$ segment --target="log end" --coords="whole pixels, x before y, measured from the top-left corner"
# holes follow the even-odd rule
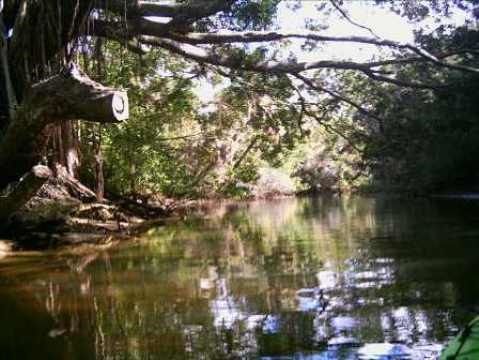
[[[127,93],[123,91],[117,91],[113,94],[112,101],[112,114],[114,118],[117,122],[122,122],[128,119],[129,115],[129,106]]]
[[[72,62],[64,71],[32,86],[31,92],[29,95],[29,102],[31,108],[39,109],[43,117],[48,121],[77,120],[79,119],[89,121],[104,123],[119,123],[128,119],[129,115],[129,107],[128,96],[126,91],[106,87],[99,83],[93,80],[84,73]]]

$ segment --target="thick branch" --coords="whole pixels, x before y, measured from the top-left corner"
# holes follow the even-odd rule
[[[148,1],[102,0],[95,4],[96,8],[106,9],[122,15],[125,14],[130,17],[141,17],[145,16],[158,17],[172,17],[171,23],[177,25],[191,23],[199,19],[213,15],[219,12],[228,10],[236,0],[197,0],[186,3],[171,3]]]
[[[442,61],[437,57],[425,50],[421,48],[408,43],[402,43],[390,40],[359,36],[354,36],[338,37],[321,35],[313,31],[297,31],[293,32],[279,31],[251,31],[249,32],[228,32],[206,33],[168,34],[167,36],[172,39],[181,42],[195,45],[204,44],[246,43],[259,42],[265,42],[296,38],[316,41],[321,42],[346,42],[372,45],[402,50],[408,50],[437,65],[457,70],[475,73],[479,73],[479,69],[471,67],[447,63]],[[144,32],[145,35],[165,35],[163,34],[155,34],[155,31]]]
[[[216,53],[211,50],[169,39],[147,36],[141,36],[140,41],[145,44],[161,47],[190,59],[201,62],[238,69],[262,72],[289,73],[296,73],[311,69],[326,68],[360,70],[367,70],[371,67],[366,63],[359,63],[347,61],[333,61],[325,60],[310,62],[295,62],[265,61],[253,63],[249,63],[243,59],[234,57],[228,54],[224,54]]]
[[[179,26],[184,26],[192,23],[200,19],[214,15],[222,11],[226,11],[230,9],[233,4],[236,0],[208,0],[198,1],[198,0],[187,5],[179,6],[178,12],[173,15],[173,19],[167,24],[172,28]]]
[[[0,188],[11,182],[16,180],[40,161],[42,156],[42,152],[48,139],[46,128],[54,122],[72,119],[79,119],[104,123],[118,123],[128,118],[128,100],[125,92],[105,87],[93,81],[73,66],[67,71],[48,79],[33,86],[18,112],[15,120],[10,123],[5,134],[0,142]]]
[[[171,17],[175,16],[181,8],[186,5],[183,5],[171,3],[172,4],[158,3],[145,1],[105,0],[100,0],[94,5],[98,9],[107,10],[122,15],[126,14],[129,16],[148,16]]]
[[[405,87],[424,89],[437,89],[438,86],[413,82],[405,82],[379,75],[373,68],[379,66],[381,62],[364,63],[360,63],[349,61],[340,61],[324,60],[308,62],[274,61],[248,62],[243,59],[232,56],[228,54],[215,53],[210,49],[206,49],[201,47],[182,43],[174,40],[145,36],[140,38],[140,42],[150,45],[161,47],[189,59],[199,62],[236,69],[267,73],[297,74],[308,70],[324,68],[342,70],[353,70],[362,72],[369,77],[379,81],[387,82]]]
[[[84,35],[86,36],[95,35],[93,36],[104,38],[115,41],[124,46],[129,50],[134,53],[141,55],[145,54],[145,51],[141,48],[141,44],[137,40],[132,34],[127,34],[124,29],[121,23],[108,21],[97,19],[90,19],[91,26],[85,29]]]
[[[305,30],[291,31],[278,31],[250,31],[244,32],[222,31],[211,33],[195,33],[193,32],[185,34],[170,34],[171,38],[175,40],[197,45],[200,44],[213,44],[236,43],[248,43],[276,41],[295,38],[300,39],[311,40],[323,42],[348,42],[374,45],[401,49],[413,47],[412,45],[400,43],[394,41],[362,36],[334,36],[322,35],[318,32]]]
[[[479,74],[479,69],[472,67],[449,63],[444,61],[447,56],[436,56],[421,48],[408,43],[403,43],[374,37],[356,36],[326,36],[314,31],[253,31],[243,32],[221,31],[213,33],[175,32],[169,23],[165,24],[141,18],[135,21],[129,34],[119,34],[115,29],[119,27],[103,21],[97,21],[95,33],[101,36],[119,39],[123,38],[131,40],[138,36],[139,43],[155,46],[162,47],[194,60],[211,64],[264,72],[284,72],[293,73],[315,68],[353,69],[362,71],[371,78],[392,83],[401,86],[407,86],[419,88],[429,88],[433,86],[421,84],[405,84],[392,78],[376,76],[379,70],[371,70],[380,66],[397,64],[401,65],[424,61],[428,61],[438,66]],[[222,45],[230,43],[245,43],[277,41],[294,38],[323,42],[345,42],[361,44],[367,44],[382,47],[387,47],[398,50],[406,50],[416,55],[404,58],[366,63],[331,61],[301,62],[291,63],[265,62],[253,65],[240,64],[239,59],[232,59],[214,52],[210,49],[194,46],[203,44],[214,45]]]
[[[42,112],[41,116],[48,118],[50,122],[56,120],[79,119],[103,123],[117,123],[128,119],[129,113],[128,98],[126,92],[106,87],[92,80],[85,74],[72,64],[69,69],[60,74],[54,76],[33,86],[26,101]]]

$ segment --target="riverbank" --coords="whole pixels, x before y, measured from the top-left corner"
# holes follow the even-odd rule
[[[41,191],[19,211],[15,213],[6,221],[0,225],[0,238],[11,240],[11,250],[38,249],[47,249],[70,245],[76,245],[85,243],[98,244],[104,243],[113,236],[117,238],[130,238],[142,233],[150,228],[172,220],[185,209],[191,206],[187,201],[176,201],[167,199],[140,197],[124,197],[98,202],[93,196],[87,199],[76,196],[67,190],[56,184],[50,183],[43,187]]]
[[[319,192],[304,192],[296,194],[268,193],[264,196],[257,196],[245,198],[240,200],[222,197],[216,197],[208,199],[172,199],[154,195],[146,196],[142,195],[119,197],[99,202],[90,199],[79,199],[57,186],[47,186],[18,213],[12,216],[7,226],[0,227],[1,254],[17,251],[32,250],[43,250],[88,244],[101,246],[111,243],[112,239],[119,240],[127,240],[140,236],[151,228],[178,221],[192,213],[197,213],[200,217],[205,217],[209,211],[220,203],[233,203],[263,199],[279,199],[292,196],[303,197],[317,196]],[[479,193],[456,193],[452,194],[429,195],[430,198],[458,199],[479,199]],[[328,192],[328,195],[340,196],[340,194]]]
[[[100,202],[76,198],[61,188],[51,186],[46,188],[36,196],[20,211],[12,215],[8,222],[0,225],[0,254],[4,255],[9,252],[32,250],[45,250],[59,248],[67,246],[77,246],[86,244],[102,246],[114,240],[127,240],[140,236],[151,228],[178,221],[193,212],[197,212],[204,215],[219,202],[230,201],[239,201],[220,198],[191,200],[193,199],[174,199],[157,196],[132,196],[118,197]]]

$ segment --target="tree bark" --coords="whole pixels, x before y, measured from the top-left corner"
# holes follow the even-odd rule
[[[49,131],[50,140],[48,146],[53,152],[51,159],[49,157],[49,165],[53,170],[58,165],[64,167],[70,176],[77,177],[79,168],[81,163],[80,158],[79,143],[78,136],[75,130],[75,125],[73,120],[65,120],[65,121],[54,124]]]
[[[48,140],[48,125],[67,120],[74,120],[79,119],[103,123],[118,123],[127,119],[129,111],[127,93],[106,87],[93,81],[74,66],[70,66],[68,70],[33,86],[17,114],[15,120],[10,123],[0,143],[0,189],[10,182],[15,181],[35,165],[41,161],[44,149]]]
[[[29,108],[39,116],[43,116],[49,118],[51,122],[71,119],[72,120],[79,119],[103,123],[119,123],[127,119],[129,114],[128,99],[125,92],[106,87],[92,80],[85,74],[78,69],[75,65],[71,64],[68,69],[61,73],[37,84],[33,86],[25,102]]]
[[[96,196],[98,201],[104,201],[105,184],[104,179],[103,155],[101,147],[101,128],[98,128],[98,136],[95,136],[94,145],[94,156],[95,178],[95,188]]]
[[[78,140],[78,136],[76,132],[75,122],[71,120],[67,120],[60,124],[61,130],[61,134],[63,141],[63,152],[64,156],[61,163],[65,166],[67,170],[69,175],[76,178],[78,174],[78,170],[80,166],[80,157]]]
[[[58,183],[67,188],[68,191],[72,196],[85,202],[92,202],[97,200],[96,194],[94,192],[84,185],[74,177],[70,175],[66,167],[57,163],[54,170]]]
[[[5,34],[6,29],[4,24],[0,9],[0,131],[7,126],[9,121],[14,118],[16,105],[16,98],[11,80],[9,67],[7,38]]]
[[[0,196],[0,223],[7,221],[11,215],[21,209],[38,191],[52,175],[51,170],[45,166],[39,165],[34,167],[30,172],[23,176],[10,193],[4,197]]]

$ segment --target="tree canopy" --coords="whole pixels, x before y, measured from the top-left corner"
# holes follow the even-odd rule
[[[7,0],[2,2],[1,102],[0,185],[4,186],[20,178],[38,163],[63,165],[71,177],[102,187],[103,159],[106,155],[107,188],[134,192],[145,186],[174,195],[185,195],[202,183],[226,191],[232,184],[255,181],[260,159],[273,166],[288,165],[291,173],[307,175],[308,182],[317,177],[310,172],[327,171],[326,160],[341,164],[332,179],[355,182],[365,174],[381,178],[387,172],[389,177],[411,179],[411,173],[417,173],[417,156],[424,160],[422,169],[427,169],[439,150],[433,144],[445,134],[459,136],[463,142],[465,134],[475,127],[475,100],[470,91],[479,73],[477,58],[477,1],[440,1],[402,2],[377,0],[366,5],[392,11],[417,24],[413,42],[401,42],[379,37],[371,24],[358,23],[349,11],[347,1],[332,0],[318,3],[302,28],[287,30],[276,19],[284,3],[278,0],[207,0],[183,1],[95,0],[39,1]],[[379,55],[366,60],[339,58],[323,50],[326,45],[339,43],[374,47]],[[203,111],[194,90],[199,79],[224,88],[214,100],[213,111]],[[358,30],[348,36],[331,34],[323,20],[334,15]],[[129,116],[131,120],[117,127],[96,127],[75,121],[86,120],[100,123],[121,122]],[[445,23],[441,20],[460,12],[467,18],[464,24]],[[303,6],[302,1],[289,1],[286,5],[293,15]],[[426,183],[436,188],[444,180],[443,176],[435,176]],[[324,154],[315,156],[310,141],[317,141]],[[437,26],[431,31],[420,25],[435,18]],[[96,165],[82,167],[82,160]],[[294,161],[299,155],[311,158]],[[460,177],[471,176],[466,170]]]

